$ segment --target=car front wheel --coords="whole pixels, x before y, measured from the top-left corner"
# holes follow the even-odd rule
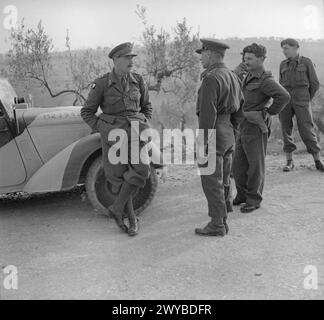
[[[89,169],[87,174],[85,186],[86,187],[87,195],[90,201],[94,208],[101,212],[105,211],[113,202],[115,200],[116,196],[112,193],[111,186],[107,180],[106,180],[103,166],[101,157],[98,157],[92,164]],[[152,201],[155,195],[157,189],[158,181],[158,177],[155,169],[151,164],[151,170],[149,178],[148,178],[144,187],[139,189],[133,198],[134,208],[136,211],[137,216],[144,211],[148,207]]]

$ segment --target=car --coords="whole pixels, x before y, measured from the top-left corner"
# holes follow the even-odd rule
[[[33,108],[22,98],[18,98],[16,92],[7,79],[0,78],[0,194],[23,192],[30,194],[63,191],[72,189],[79,185],[84,184],[88,198],[95,209],[102,212],[113,202],[114,198],[110,185],[105,178],[102,162],[102,154],[100,134],[91,132],[90,128],[84,123],[80,115],[80,107],[41,107]],[[134,207],[137,214],[143,212],[149,205],[153,199],[157,189],[158,181],[158,172],[162,167],[157,163],[151,163],[151,173],[144,187],[140,189],[134,197]]]

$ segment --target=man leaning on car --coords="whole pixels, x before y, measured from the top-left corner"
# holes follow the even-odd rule
[[[112,216],[120,228],[131,236],[135,236],[138,232],[138,222],[134,211],[133,202],[133,196],[139,188],[144,186],[149,174],[149,164],[139,159],[139,163],[133,163],[130,159],[130,150],[128,153],[128,164],[119,163],[115,164],[109,159],[108,153],[114,144],[108,140],[108,134],[114,129],[123,129],[127,134],[129,147],[131,143],[131,123],[136,122],[139,128],[138,135],[144,130],[150,128],[148,121],[152,115],[152,108],[149,98],[147,87],[141,75],[131,72],[133,65],[133,59],[136,55],[133,51],[133,45],[130,43],[122,43],[110,51],[109,56],[114,62],[114,67],[112,71],[95,80],[91,86],[89,95],[81,111],[81,115],[84,121],[94,130],[99,131],[101,135],[103,155],[103,162],[106,178],[112,187],[112,191],[116,194],[116,199],[112,205],[108,208],[108,215]],[[129,228],[124,224],[123,215],[126,211],[129,221]],[[103,113],[96,117],[99,105]],[[146,142],[140,142],[142,146]]]

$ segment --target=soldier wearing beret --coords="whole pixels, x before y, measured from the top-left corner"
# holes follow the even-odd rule
[[[239,112],[243,97],[240,86],[240,81],[236,74],[228,69],[223,62],[225,51],[230,48],[225,44],[213,39],[201,39],[202,44],[202,48],[196,51],[201,57],[202,66],[206,69],[201,76],[202,83],[198,93],[197,108],[197,115],[199,118],[199,127],[204,133],[203,146],[208,154],[211,148],[208,144],[209,129],[216,133],[216,168],[215,172],[209,175],[201,175],[201,179],[203,190],[208,202],[209,215],[211,219],[210,223],[204,228],[195,230],[196,234],[204,236],[223,236],[228,233],[228,227],[227,220],[228,212],[232,210],[230,179],[232,156],[234,145],[234,134],[233,125],[235,129],[238,124]],[[198,144],[203,142],[198,140]]]
[[[133,196],[139,188],[144,186],[149,174],[149,163],[143,163],[140,158],[139,163],[133,163],[130,158],[128,164],[120,163],[116,164],[109,159],[108,154],[109,150],[113,147],[113,143],[107,139],[109,134],[113,129],[123,129],[127,134],[127,139],[126,143],[130,146],[131,130],[131,123],[138,123],[138,137],[143,130],[150,128],[148,121],[152,115],[152,107],[149,99],[148,90],[143,78],[139,74],[131,72],[133,65],[133,59],[136,55],[133,51],[133,45],[130,43],[124,43],[111,50],[109,57],[114,61],[114,67],[112,71],[95,80],[91,86],[89,95],[81,111],[81,115],[84,121],[95,131],[99,131],[101,135],[103,156],[103,163],[106,177],[116,198],[112,206],[109,207],[108,214],[114,218],[118,226],[132,237],[138,233],[138,222],[134,212],[133,203]],[[129,228],[124,224],[123,215],[125,211],[129,220]],[[95,114],[100,106],[102,113],[98,116]],[[132,150],[128,150],[128,157],[131,156]]]
[[[241,207],[241,212],[246,213],[252,212],[260,207],[265,178],[265,159],[266,155],[268,138],[270,134],[271,122],[271,116],[278,114],[288,103],[290,99],[289,93],[279,84],[275,80],[270,72],[265,71],[264,65],[264,61],[266,57],[266,47],[254,43],[244,48],[243,53],[245,64],[249,72],[245,78],[242,87],[245,101],[243,106],[244,120],[240,126],[240,132],[237,141],[233,164],[233,172],[237,190],[237,195],[233,203],[235,205],[245,204]],[[269,105],[271,97],[274,101]]]
[[[319,83],[313,63],[310,59],[299,55],[299,43],[294,39],[286,39],[280,43],[287,60],[282,61],[280,68],[280,83],[287,89],[291,96],[291,101],[285,109],[280,114],[280,119],[284,144],[284,152],[286,153],[287,163],[284,168],[284,172],[288,172],[294,170],[294,164],[292,154],[297,148],[293,140],[293,117],[296,116],[299,133],[309,153],[313,155],[317,170],[324,172],[324,166],[320,159],[320,147],[315,133],[311,107],[310,103],[319,88]]]

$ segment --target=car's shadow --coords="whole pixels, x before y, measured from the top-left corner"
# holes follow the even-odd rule
[[[10,210],[28,209],[37,207],[48,206],[54,206],[58,204],[58,203],[62,204],[62,202],[69,204],[80,202],[84,203],[86,206],[90,205],[86,198],[85,190],[84,186],[79,186],[69,191],[59,192],[46,193],[42,194],[33,194],[31,195],[23,193],[15,193],[3,195],[0,196],[0,213],[4,211]]]

